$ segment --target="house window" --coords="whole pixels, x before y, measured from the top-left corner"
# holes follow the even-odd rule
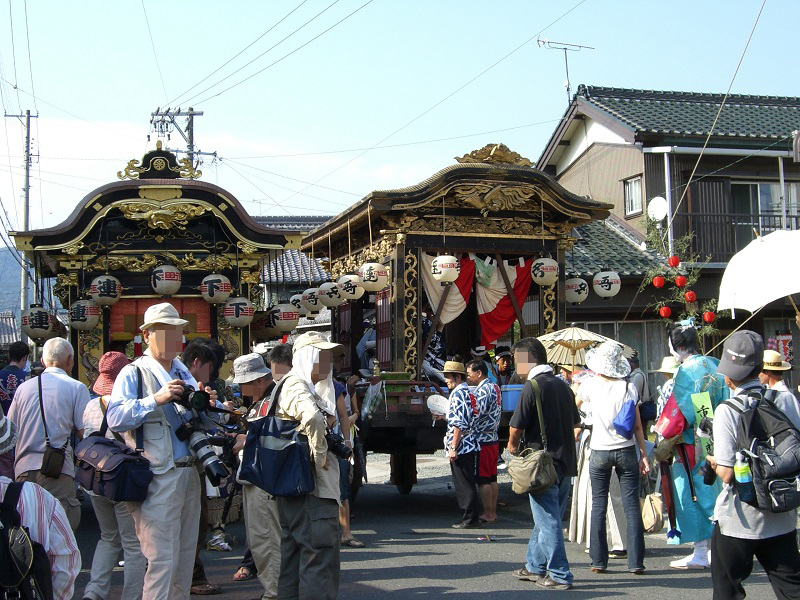
[[[629,216],[636,215],[642,213],[642,180],[641,176],[638,176],[624,181],[625,216]]]

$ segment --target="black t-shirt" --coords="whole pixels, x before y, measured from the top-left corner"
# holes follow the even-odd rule
[[[580,417],[572,390],[564,381],[554,376],[552,372],[536,375],[535,379],[539,386],[543,417],[548,444],[548,451],[553,459],[557,471],[560,478],[577,475],[577,457],[574,430],[575,426],[580,423]],[[541,434],[533,389],[531,382],[526,381],[516,408],[510,420],[510,426],[523,431],[523,442],[525,447],[542,448]]]

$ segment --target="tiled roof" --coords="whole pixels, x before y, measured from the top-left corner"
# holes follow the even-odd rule
[[[309,232],[332,218],[325,216],[253,216],[254,220],[263,226],[278,230],[287,231]]]
[[[636,131],[665,134],[708,135],[725,94],[641,90],[579,85],[576,96],[613,116]],[[713,131],[714,136],[727,137],[784,139],[800,127],[800,98],[730,94]]]
[[[21,334],[20,324],[18,322],[13,311],[9,310],[0,311],[0,346],[8,346],[14,342],[20,340]]]
[[[611,270],[617,271],[621,276],[641,276],[652,266],[663,263],[663,258],[652,252],[642,249],[638,240],[613,218],[605,220],[605,243],[606,255],[605,266],[603,261],[604,231],[603,221],[597,221],[575,228],[578,235],[573,250],[566,253],[567,272],[584,277],[590,277],[605,267]]]
[[[329,280],[329,275],[322,266],[323,262],[315,258],[312,264],[308,257],[296,249],[285,250],[279,258],[266,264],[262,276],[262,283],[295,286],[308,283],[309,277],[309,266],[311,263],[312,279],[315,285]]]

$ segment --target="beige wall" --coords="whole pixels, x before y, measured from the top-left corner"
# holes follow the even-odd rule
[[[627,145],[595,143],[556,178],[560,184],[575,194],[590,196],[593,200],[612,203],[615,207],[612,212],[630,225],[644,234],[645,228],[645,220],[643,215],[626,220],[624,205],[624,180],[637,175],[644,177],[644,166],[643,155],[640,149]],[[642,181],[643,206],[646,206],[645,190],[647,183]]]

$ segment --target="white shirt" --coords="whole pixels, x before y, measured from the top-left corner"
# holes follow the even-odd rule
[[[42,390],[42,402],[47,423],[47,430],[51,447],[60,448],[65,444],[73,430],[83,430],[83,415],[90,398],[89,390],[86,385],[72,378],[60,368],[47,367],[41,376]],[[45,432],[39,404],[38,378],[34,377],[21,384],[17,389],[8,416],[18,427],[19,435],[16,447],[15,472],[17,476],[32,470],[40,470],[45,449]],[[73,450],[70,444],[67,448],[62,473],[74,478]]]
[[[69,600],[73,596],[75,580],[81,568],[81,557],[77,543],[63,507],[51,494],[35,483],[27,482],[23,486],[17,506],[22,526],[27,527],[32,540],[41,544],[47,553],[50,560],[54,596],[55,600]],[[13,482],[9,479],[0,475],[0,495],[4,496],[8,485]]]
[[[583,382],[578,390],[577,397],[583,402],[590,402],[592,414],[592,434],[589,447],[593,450],[612,450],[630,447],[635,445],[635,438],[628,439],[616,433],[613,422],[625,402],[632,399],[638,405],[637,393],[632,384],[627,384],[622,380],[607,380],[599,376],[594,376]]]

